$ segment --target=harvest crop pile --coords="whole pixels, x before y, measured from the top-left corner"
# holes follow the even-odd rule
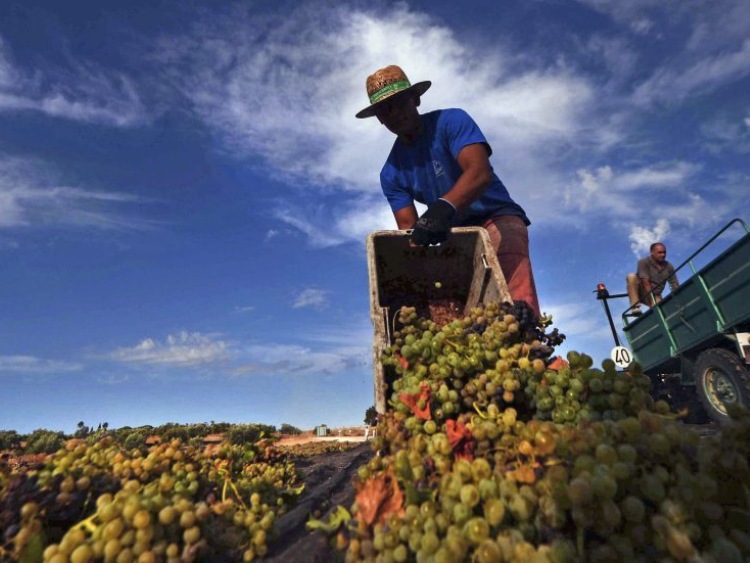
[[[441,327],[408,308],[401,308],[393,343],[381,360],[393,375],[389,411],[382,416],[373,446],[379,454],[359,470],[352,512],[340,509],[335,542],[348,561],[489,562],[517,561],[532,562],[682,561],[727,563],[750,560],[750,413],[739,408],[731,409],[731,420],[717,435],[702,439],[680,422],[665,403],[650,399],[648,378],[633,364],[628,373],[618,372],[608,359],[597,369],[588,355],[570,352],[566,361],[551,355],[563,337],[555,331],[547,332],[551,319],[538,320],[522,302],[514,306],[489,304]]]
[[[241,446],[226,444],[211,454],[177,440],[153,446],[147,451],[126,449],[110,436],[95,442],[72,441],[34,471],[0,473],[0,561],[33,561],[81,563],[91,561],[123,562],[180,561],[247,561],[265,556],[275,520],[301,492],[298,476],[293,464],[265,439]]]

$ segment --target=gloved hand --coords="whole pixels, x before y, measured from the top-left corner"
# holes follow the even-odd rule
[[[451,220],[456,212],[455,207],[449,202],[443,199],[439,199],[429,205],[427,210],[424,213],[414,224],[412,228],[411,242],[417,245],[427,246],[444,242],[451,227]]]

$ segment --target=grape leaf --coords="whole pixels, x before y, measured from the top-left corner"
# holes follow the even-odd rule
[[[556,371],[565,367],[569,367],[569,363],[561,357],[558,356],[548,364],[547,369],[554,370]]]
[[[463,422],[450,419],[446,420],[446,434],[453,450],[455,459],[462,459],[473,460],[474,441],[470,430]]]
[[[358,487],[355,499],[360,517],[369,526],[376,522],[382,522],[392,513],[403,515],[403,506],[404,496],[398,485],[397,481],[392,474],[392,469],[383,474],[370,477]]]
[[[330,534],[336,531],[350,521],[352,517],[348,510],[340,504],[335,511],[329,516],[328,521],[324,521],[319,519],[310,518],[306,524],[306,529],[309,531],[319,530],[327,534]]]
[[[424,420],[431,420],[432,416],[430,411],[431,393],[430,386],[424,382],[421,386],[421,392],[419,393],[411,394],[403,393],[399,395],[399,400],[410,407],[413,414],[418,418]],[[422,402],[422,406],[420,406],[420,402]]]

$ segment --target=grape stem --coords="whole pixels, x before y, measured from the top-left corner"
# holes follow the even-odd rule
[[[473,407],[482,419],[488,419],[488,415],[484,412],[481,410],[476,401],[475,400],[472,404]]]
[[[82,528],[93,534],[99,526],[93,522],[97,517],[96,511],[95,513],[74,525],[70,529],[78,528]]]
[[[456,350],[458,349],[458,345],[453,342],[448,338],[446,338],[442,341],[450,345]]]

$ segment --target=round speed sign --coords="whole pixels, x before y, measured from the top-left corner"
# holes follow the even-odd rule
[[[627,347],[621,346],[615,346],[611,352],[610,357],[615,363],[618,368],[624,369],[628,367],[633,360],[632,354]]]

